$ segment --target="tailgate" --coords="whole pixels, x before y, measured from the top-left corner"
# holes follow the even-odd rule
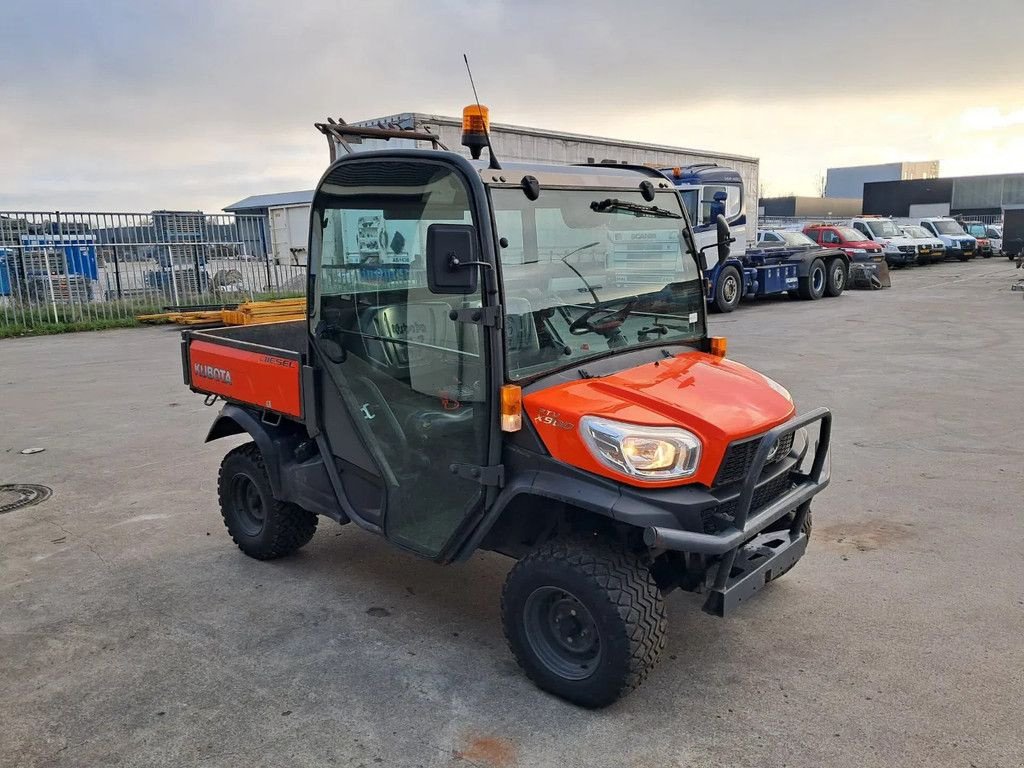
[[[186,339],[184,357],[186,381],[193,390],[201,393],[217,395],[226,400],[251,405],[302,420],[303,415],[300,377],[301,367],[300,353],[231,340],[212,337],[203,338],[190,334]]]

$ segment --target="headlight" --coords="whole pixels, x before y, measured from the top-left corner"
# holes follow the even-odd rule
[[[866,249],[856,248],[853,248],[849,249],[851,253],[860,253],[862,254],[867,252],[867,250]]]
[[[580,422],[580,429],[584,440],[594,456],[604,464],[629,476],[652,480],[676,479],[692,476],[698,467],[701,450],[701,441],[695,435],[683,429],[674,427],[647,427],[617,422],[593,416],[584,416]]]

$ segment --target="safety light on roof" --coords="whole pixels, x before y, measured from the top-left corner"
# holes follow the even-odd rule
[[[510,432],[519,431],[522,427],[522,391],[519,385],[503,385],[501,389],[501,431]]]
[[[727,337],[709,337],[709,353],[715,356],[724,358],[727,351]]]
[[[474,104],[464,107],[462,123],[462,144],[469,148],[473,159],[479,159],[483,148],[487,146],[487,133],[489,129],[489,109],[485,106]]]

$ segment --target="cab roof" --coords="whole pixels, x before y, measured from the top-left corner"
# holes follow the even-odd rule
[[[652,168],[645,166],[615,164],[590,164],[568,165],[537,163],[501,162],[501,169],[490,169],[488,161],[476,160],[469,163],[476,169],[485,184],[496,185],[507,184],[518,185],[525,176],[534,176],[542,186],[566,186],[608,188],[636,188],[643,180],[649,180],[656,189],[667,190],[673,188],[663,174]]]

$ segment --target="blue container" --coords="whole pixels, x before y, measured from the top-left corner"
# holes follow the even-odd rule
[[[0,296],[9,296],[11,293],[11,274],[14,255],[11,251],[4,249],[0,249]]]
[[[91,280],[98,280],[98,270],[97,255],[94,235],[73,234],[63,235],[43,234],[45,235],[22,235],[21,239],[25,254],[29,255],[43,249],[62,250],[67,264],[68,274],[84,276]]]

